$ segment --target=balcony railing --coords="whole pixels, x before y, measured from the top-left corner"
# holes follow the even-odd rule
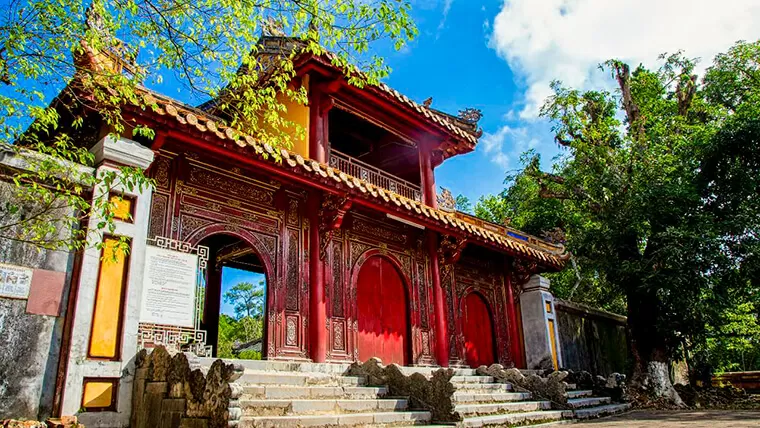
[[[331,150],[329,158],[329,165],[347,174],[361,179],[381,188],[394,192],[407,198],[421,202],[422,198],[420,187],[407,181],[394,176],[375,167],[335,150]]]

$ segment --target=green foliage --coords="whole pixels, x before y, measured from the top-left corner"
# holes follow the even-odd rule
[[[456,206],[456,210],[461,212],[468,213],[472,213],[472,206],[470,200],[465,195],[460,194],[455,197]]]
[[[265,302],[265,281],[261,281],[256,285],[246,282],[238,283],[224,294],[224,300],[234,306],[236,317],[231,317],[225,314],[220,315],[218,345],[218,356],[225,358],[261,359],[260,351],[244,350],[238,353],[234,349],[236,345],[248,343],[263,338]]]
[[[709,361],[724,369],[738,362],[728,348],[743,349],[744,355],[754,355],[757,336],[758,259],[760,220],[760,157],[756,148],[759,141],[760,43],[739,43],[725,54],[718,56],[701,84],[694,72],[694,62],[680,54],[663,56],[661,68],[653,71],[640,67],[633,71],[620,61],[609,61],[602,66],[619,86],[617,92],[581,91],[552,83],[553,94],[542,107],[542,115],[552,121],[556,142],[566,150],[549,172],[541,171],[536,153],[525,153],[522,171],[507,176],[507,189],[499,195],[482,198],[474,208],[477,215],[492,221],[510,220],[512,226],[555,240],[562,239],[574,255],[570,268],[553,276],[556,294],[627,314],[632,335],[634,374],[646,372],[648,361],[666,361],[683,351],[692,362]],[[739,324],[746,328],[740,340],[735,335]]]
[[[331,52],[330,61],[346,73],[350,83],[360,85],[377,83],[390,71],[381,58],[368,54],[371,43],[387,38],[398,50],[418,32],[409,16],[410,4],[399,0],[268,0],[257,2],[233,0],[96,0],[89,2],[50,0],[10,0],[0,18],[0,139],[2,150],[25,154],[28,150],[48,153],[57,163],[44,162],[23,174],[14,169],[2,172],[16,184],[19,200],[6,203],[2,209],[11,217],[0,225],[0,236],[32,243],[43,248],[81,248],[87,244],[85,233],[78,230],[79,219],[94,216],[103,219],[95,224],[101,232],[114,229],[108,204],[92,203],[86,193],[90,187],[102,190],[118,184],[109,176],[89,177],[74,164],[92,165],[93,159],[80,137],[91,132],[92,122],[118,135],[153,137],[155,131],[126,120],[121,111],[127,105],[150,111],[156,105],[140,96],[140,86],[156,84],[169,77],[179,80],[187,100],[201,101],[216,97],[229,125],[277,147],[289,147],[292,129],[296,136],[304,136],[305,130],[283,118],[287,101],[304,104],[307,100],[306,89],[289,84],[294,76],[293,56],[300,51],[321,55]],[[263,55],[258,41],[263,34],[286,34],[298,42],[299,49],[279,55]],[[140,170],[122,170],[121,183],[129,190],[150,184]],[[74,233],[74,239],[61,239],[50,229],[65,207],[71,206],[78,212],[63,215],[64,228]]]
[[[256,360],[261,360],[262,358],[261,352],[253,350],[244,350],[239,353],[238,356],[239,359]]]

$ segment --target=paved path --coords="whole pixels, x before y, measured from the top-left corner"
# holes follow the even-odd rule
[[[630,428],[678,428],[682,427],[697,428],[735,428],[760,427],[760,411],[658,411],[638,410],[620,416],[569,425],[574,428],[599,428],[603,427]]]

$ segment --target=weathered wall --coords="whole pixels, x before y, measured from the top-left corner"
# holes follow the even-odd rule
[[[614,372],[625,373],[627,361],[626,318],[621,316],[563,300],[555,299],[555,307],[557,311],[559,334],[562,356],[563,367],[575,370],[585,370],[595,374],[608,375]]]
[[[64,313],[70,280],[70,275],[66,274],[64,285],[61,296],[59,316],[48,316],[27,313],[27,299],[10,299],[0,297],[0,419],[12,417],[16,418],[43,419],[50,416],[52,409],[54,388],[63,327]],[[59,272],[70,272],[75,257],[69,252],[39,250],[34,246],[0,237],[0,263]],[[0,203],[4,203],[12,197],[13,186],[0,181]],[[57,288],[52,283],[50,288]]]

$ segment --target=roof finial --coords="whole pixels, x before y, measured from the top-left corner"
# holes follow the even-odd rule
[[[427,108],[428,108],[432,105],[433,99],[434,98],[430,97],[423,101],[423,106]]]
[[[468,107],[458,112],[458,117],[463,120],[470,123],[475,124],[481,119],[483,115],[481,109],[472,108]]]

